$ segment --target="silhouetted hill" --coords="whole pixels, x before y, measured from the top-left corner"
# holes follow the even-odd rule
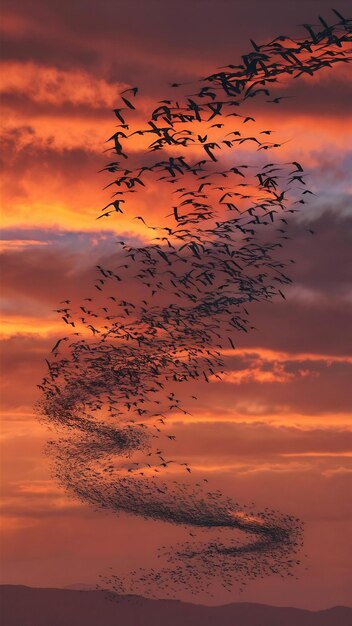
[[[338,607],[316,612],[293,608],[286,608],[247,603],[239,603],[210,607],[171,600],[151,600],[138,597],[116,596],[116,601],[109,600],[104,592],[96,591],[84,591],[61,589],[46,589],[4,585],[0,587],[1,609],[1,625],[6,626],[352,626],[352,608]]]

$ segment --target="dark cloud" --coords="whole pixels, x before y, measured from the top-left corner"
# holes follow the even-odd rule
[[[351,324],[352,307],[347,301],[341,302],[335,297],[329,302],[327,298],[324,302],[306,302],[290,300],[282,303],[278,301],[262,305],[252,305],[252,321],[258,330],[249,334],[240,333],[237,338],[237,347],[245,348],[258,346],[280,351],[339,355],[350,355],[350,348],[348,342],[348,330]]]
[[[199,383],[193,388],[201,400],[200,406],[195,413],[201,418],[202,410],[210,414],[221,421],[227,416],[239,415],[248,416],[258,419],[262,416],[273,417],[289,420],[291,415],[305,416],[315,416],[317,421],[331,420],[331,415],[342,413],[347,415],[351,410],[351,404],[349,383],[352,373],[352,364],[348,362],[336,362],[329,364],[327,360],[312,364],[303,360],[300,364],[303,372],[289,378],[266,380],[260,376],[256,378],[255,373],[245,369],[245,363],[238,356],[237,372],[245,372],[247,376],[239,377],[238,382],[212,382],[209,386],[205,383]],[[262,368],[259,356],[257,368]],[[280,365],[285,369],[285,363]]]
[[[4,274],[3,287],[3,295],[8,298],[22,298],[56,305],[60,300],[74,298],[76,303],[90,292],[96,276],[96,265],[101,264],[105,266],[118,264],[119,258],[119,251],[116,241],[121,237],[133,244],[139,244],[139,239],[135,235],[123,232],[112,237],[109,232],[105,237],[100,233],[91,232],[87,234],[81,233],[58,233],[50,236],[50,230],[48,236],[48,246],[30,246],[12,250],[8,249],[1,253]],[[25,318],[25,309],[20,312]],[[17,238],[21,236],[21,232],[17,232]],[[125,286],[125,294],[130,290]],[[29,233],[37,233],[30,229]],[[55,243],[50,245],[54,238]]]
[[[318,196],[311,214],[309,205],[302,212],[296,220],[291,220],[288,234],[291,239],[286,242],[282,254],[282,258],[291,258],[296,262],[290,267],[289,272],[295,287],[302,287],[319,293],[331,302],[332,298],[347,292],[352,283],[352,214],[344,213],[344,203],[337,199],[335,205],[319,209],[319,204],[323,197]],[[290,301],[290,292],[288,288],[287,294]],[[313,231],[313,235],[309,230]]]
[[[318,7],[314,0],[301,0],[294,3],[280,3],[275,0],[266,0],[260,3],[253,0],[236,2],[213,0],[188,2],[184,0],[177,3],[177,8],[171,3],[152,0],[147,3],[140,0],[105,1],[89,0],[82,5],[82,0],[46,3],[42,0],[35,0],[29,4],[21,0],[14,2],[8,0],[2,4],[4,13],[13,17],[19,16],[24,24],[28,21],[28,26],[19,27],[17,37],[15,28],[11,28],[11,34],[3,39],[3,56],[12,59],[29,59],[64,68],[82,66],[103,72],[115,80],[140,81],[145,85],[152,85],[154,89],[161,82],[167,82],[171,71],[176,79],[191,71],[195,76],[215,66],[231,62],[251,49],[248,34],[260,43],[279,34],[301,35],[304,31],[298,24],[305,22],[317,23],[317,13],[323,13],[327,19],[334,21],[329,0],[321,0]],[[339,11],[348,13],[348,1],[340,0]],[[39,32],[32,27],[44,22],[47,26]]]
[[[1,97],[3,109],[10,112],[15,110],[18,116],[33,120],[44,117],[51,117],[59,120],[66,118],[80,122],[84,118],[88,126],[91,121],[96,123],[100,120],[105,123],[110,120],[113,126],[114,121],[111,107],[105,106],[98,106],[93,107],[89,106],[89,102],[81,102],[77,104],[70,102],[59,100],[54,107],[52,102],[39,102],[31,99],[24,89],[21,93],[2,93]]]
[[[335,119],[340,115],[344,115],[348,121],[351,117],[351,108],[348,104],[352,97],[352,82],[343,75],[326,70],[323,74],[323,80],[310,83],[303,79],[299,79],[286,85],[280,85],[280,81],[272,90],[273,96],[282,95],[288,98],[282,102],[280,107],[272,103],[267,103],[268,97],[262,94],[253,99],[248,101],[247,107],[260,121],[260,115],[274,117],[277,127],[284,127],[286,118],[296,118],[300,116],[317,118],[322,117],[320,124],[324,124],[324,117]],[[318,119],[314,119],[313,124],[319,125]]]
[[[187,457],[194,459],[192,463],[204,465],[229,464],[243,463],[244,461],[257,463],[265,460],[275,463],[281,455],[312,453],[333,453],[349,452],[352,447],[352,433],[344,429],[339,430],[332,427],[324,429],[318,428],[313,428],[305,430],[292,426],[274,426],[259,422],[251,424],[238,423],[221,422],[212,424],[208,422],[173,424],[172,429],[177,435],[177,450],[170,447],[168,454],[172,454],[178,458]]]

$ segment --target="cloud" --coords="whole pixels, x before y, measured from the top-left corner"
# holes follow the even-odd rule
[[[113,107],[119,99],[119,92],[127,87],[126,83],[109,83],[92,75],[81,69],[61,70],[55,67],[50,67],[28,62],[23,63],[6,61],[0,64],[2,77],[0,85],[0,93],[4,95],[9,94],[16,94],[38,103],[48,103],[54,107],[60,107],[67,103],[74,105],[83,105],[90,108]]]
[[[352,452],[352,433],[348,430],[336,427],[320,428],[299,428],[295,426],[278,426],[257,421],[251,424],[238,421],[232,423],[222,422],[220,417],[218,422],[210,423],[206,422],[174,424],[167,430],[177,435],[177,444],[169,445],[167,453],[180,458],[185,457],[194,459],[196,464],[201,460],[206,464],[213,465],[231,461],[259,465],[262,461],[285,464],[283,457],[290,455],[329,454],[339,456],[340,454]]]
[[[331,363],[323,358],[320,362],[313,363],[308,361],[289,366],[289,361],[280,368],[290,374],[278,378],[271,374],[266,376],[260,375],[251,377],[249,367],[240,383],[226,383],[226,375],[223,382],[214,382],[209,385],[210,391],[205,391],[205,384],[200,385],[210,404],[213,400],[219,414],[222,407],[230,406],[234,412],[252,414],[257,415],[256,406],[260,407],[259,414],[265,411],[266,415],[275,414],[285,414],[288,419],[290,414],[299,413],[303,415],[317,415],[317,420],[335,413],[348,413],[351,407],[348,381],[352,374],[352,364],[348,362]],[[254,412],[252,409],[254,399]]]
[[[346,340],[346,332],[352,316],[352,302],[350,296],[350,286],[352,282],[351,265],[349,261],[352,238],[352,217],[330,210],[310,221],[309,226],[317,233],[313,237],[305,231],[305,226],[292,221],[291,230],[292,240],[288,242],[284,257],[293,256],[296,260],[290,271],[294,286],[285,289],[286,301],[277,300],[271,303],[252,303],[250,310],[251,319],[257,330],[250,333],[239,333],[233,338],[238,348],[262,347],[289,353],[313,353],[325,355],[347,355],[349,350]],[[138,246],[142,240],[137,233],[121,232],[117,235],[110,231],[75,232],[55,229],[45,230],[41,228],[22,229],[4,228],[3,236],[6,242],[14,241],[14,246],[6,246],[1,256],[3,271],[3,292],[7,317],[23,321],[35,318],[53,321],[56,317],[52,311],[58,301],[68,298],[74,301],[86,296],[95,280],[95,266],[100,263],[104,267],[118,267],[119,255],[116,240],[122,239]],[[134,287],[132,281],[127,280],[126,289],[132,293]],[[26,240],[38,241],[43,243],[27,245]],[[18,240],[22,241],[22,246],[17,245]]]
[[[21,0],[4,2],[3,12],[7,28],[3,36],[3,56],[9,60],[22,61],[30,59],[36,63],[67,70],[72,67],[84,69],[102,76],[109,81],[136,82],[143,88],[161,95],[160,88],[172,80],[195,78],[210,72],[217,66],[239,61],[241,55],[250,51],[252,47],[248,40],[248,31],[257,43],[262,43],[279,34],[303,35],[305,31],[299,23],[318,20],[316,2],[311,1],[278,4],[276,0],[267,0],[263,2],[232,3],[222,0],[220,4],[212,1],[190,3],[185,0],[179,2],[176,10],[172,4],[164,5],[161,11],[159,0],[151,0],[147,5],[139,0],[128,2],[124,0],[117,5],[110,1],[102,3],[97,0],[90,0],[85,3],[83,12],[81,2],[63,2],[49,5],[42,0],[33,0],[30,6]],[[329,20],[335,21],[328,0],[322,0],[318,9]],[[348,0],[340,0],[339,9],[348,13]],[[324,106],[325,99],[314,98],[316,106]],[[234,24],[241,24],[234,41]],[[37,27],[44,22],[45,28]]]

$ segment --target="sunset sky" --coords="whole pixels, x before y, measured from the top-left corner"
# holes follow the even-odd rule
[[[332,20],[328,0],[114,0],[3,0],[0,25],[2,44],[1,76],[2,128],[2,236],[1,247],[3,314],[1,333],[2,355],[2,518],[1,523],[2,583],[57,587],[80,583],[93,584],[110,566],[122,573],[132,567],[153,565],[157,546],[183,538],[184,530],[164,524],[97,512],[69,497],[51,477],[50,461],[44,453],[45,443],[52,435],[34,414],[34,405],[40,396],[38,386],[46,370],[44,359],[65,329],[54,310],[65,299],[90,294],[94,266],[114,257],[117,239],[143,243],[149,235],[140,223],[121,216],[96,222],[96,216],[109,199],[106,176],[97,173],[107,162],[104,141],[112,134],[116,121],[112,112],[122,89],[138,84],[143,108],[167,95],[170,82],[193,80],[227,63],[236,63],[250,48],[250,38],[263,43],[280,34],[303,35],[301,23],[315,23],[319,14]],[[319,72],[312,80],[300,79],[282,87],[291,96],[277,107],[253,102],[250,111],[267,127],[289,141],[285,148],[288,161],[297,160],[305,166],[314,195],[292,226],[292,240],[287,242],[287,256],[297,261],[290,272],[294,284],[285,290],[286,300],[252,305],[251,319],[257,330],[237,336],[237,349],[226,354],[226,376],[222,382],[197,383],[198,402],[190,419],[175,419],[172,428],[177,437],[177,455],[187,460],[218,489],[242,502],[255,502],[258,509],[268,506],[298,516],[305,522],[305,560],[296,580],[268,579],[251,584],[245,592],[219,593],[215,602],[245,601],[313,608],[350,603],[352,434],[351,429],[352,333],[352,222],[351,199],[352,74],[350,64]],[[156,203],[152,197],[151,215],[164,215],[163,197]],[[348,17],[349,1],[339,0],[335,7]]]

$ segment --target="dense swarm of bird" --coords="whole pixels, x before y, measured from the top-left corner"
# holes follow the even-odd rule
[[[244,110],[255,98],[264,98],[271,107],[286,97],[276,94],[280,78],[312,77],[318,70],[351,61],[351,20],[334,11],[338,21],[331,26],[320,16],[319,30],[305,23],[306,36],[298,40],[282,35],[261,46],[252,41],[253,48],[238,65],[229,64],[194,83],[172,84],[178,95],[161,100],[143,123],[137,107],[138,87],[123,91],[120,108],[114,109],[119,125],[109,140],[114,158],[103,169],[115,178],[107,185],[116,191],[97,219],[128,214],[131,205],[139,205],[141,214],[130,218],[140,220],[150,241],[145,245],[135,248],[120,240],[115,267],[98,266],[93,295],[74,305],[67,299],[57,310],[71,332],[57,341],[47,362],[49,370],[42,384],[41,414],[63,434],[49,445],[55,459],[56,477],[76,496],[98,508],[184,525],[193,539],[160,551],[160,569],[134,570],[125,578],[112,574],[103,578],[101,584],[116,591],[173,596],[180,586],[196,594],[219,583],[229,591],[237,580],[241,589],[250,580],[270,575],[293,576],[302,544],[302,524],[297,518],[269,509],[259,512],[252,506],[240,504],[207,487],[208,478],[201,478],[191,465],[176,454],[175,435],[170,432],[167,417],[176,413],[187,419],[188,410],[179,396],[179,383],[211,382],[221,378],[226,350],[235,349],[235,331],[249,332],[248,306],[252,302],[284,297],[283,287],[291,282],[286,269],[292,261],[283,259],[282,248],[289,235],[289,217],[305,204],[310,193],[301,163],[267,158],[285,143],[271,139],[271,129],[246,131],[248,127],[257,129],[257,121]],[[155,193],[167,204],[165,223],[150,226],[148,203]]]

